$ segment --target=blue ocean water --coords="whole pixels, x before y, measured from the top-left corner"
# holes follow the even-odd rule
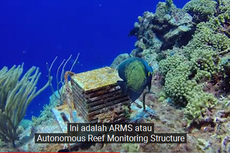
[[[56,69],[63,59],[67,58],[72,54],[74,59],[78,53],[80,53],[79,62],[72,71],[77,73],[110,65],[114,58],[118,55],[125,52],[130,53],[134,46],[136,39],[128,36],[129,31],[133,28],[134,23],[139,15],[142,15],[144,11],[149,11],[154,12],[158,1],[152,0],[81,0],[41,0],[37,1],[27,0],[1,0],[0,5],[0,69],[4,66],[12,67],[14,64],[18,65],[25,62],[24,72],[32,66],[38,66],[42,74],[37,87],[40,88],[47,82],[47,75],[46,62],[51,63],[56,56],[60,57],[56,61],[51,75],[56,75]],[[44,105],[49,102],[49,97],[52,93],[49,87],[32,101],[27,112],[26,118],[31,118],[31,115],[38,116]],[[188,1],[179,1],[174,0],[175,5],[181,8]]]

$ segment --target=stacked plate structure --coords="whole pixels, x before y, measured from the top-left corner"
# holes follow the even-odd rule
[[[83,118],[85,122],[98,123],[116,123],[123,122],[127,121],[130,111],[130,100],[127,94],[123,94],[117,82],[120,78],[118,75],[117,71],[109,67],[105,67],[103,68],[97,69],[90,71],[85,72],[76,74],[71,77],[71,83],[73,96],[74,104],[79,116]]]

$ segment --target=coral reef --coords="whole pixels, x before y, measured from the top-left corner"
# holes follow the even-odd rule
[[[136,36],[138,40],[135,44],[136,48],[133,52],[134,55],[138,56],[137,52],[138,53],[139,53],[146,49],[150,49],[155,51],[159,51],[163,49],[168,49],[173,47],[174,46],[179,46],[179,47],[187,44],[187,43],[191,38],[191,33],[193,33],[193,28],[192,17],[187,13],[183,10],[176,7],[172,2],[168,1],[166,2],[159,2],[157,6],[156,11],[154,14],[148,11],[144,12],[143,17],[139,16],[138,19],[139,22],[134,23],[134,29],[130,31],[130,35],[132,35]]]
[[[196,22],[206,21],[215,14],[217,10],[216,11],[217,2],[214,0],[192,0],[185,4],[184,8],[183,6],[183,10],[184,10],[193,16],[193,20]]]
[[[214,22],[213,20],[218,18],[214,18],[208,22],[203,22],[199,23],[196,27],[196,31],[193,37],[193,38],[185,48],[185,50],[190,50],[200,48],[207,49],[211,49],[217,52],[224,52],[229,50],[230,41],[228,37],[228,36],[223,33],[218,32],[218,30],[221,26],[216,25],[218,24],[212,23]]]
[[[49,97],[50,101],[49,103],[43,106],[43,109],[38,117],[32,116],[32,122],[33,126],[37,126],[41,124],[46,121],[51,119],[55,117],[54,116],[51,110],[51,109],[56,107],[62,103],[57,97],[59,97],[58,92],[57,90],[53,95]],[[56,96],[54,95],[55,93],[56,95]]]
[[[217,3],[216,1],[198,1],[194,0],[189,2],[184,6],[183,10],[192,15],[194,20],[198,21],[198,17],[200,21],[193,25],[195,30],[194,33],[189,33],[191,38],[186,45],[180,46],[174,44],[172,49],[169,48],[165,50],[161,47],[157,49],[153,49],[154,45],[151,51],[146,52],[147,49],[143,48],[142,55],[143,58],[149,58],[149,54],[151,55],[157,53],[157,57],[152,56],[153,60],[159,61],[159,70],[163,77],[163,90],[166,94],[160,99],[170,97],[175,105],[181,107],[186,107],[185,110],[186,118],[189,124],[201,116],[205,109],[214,107],[217,103],[219,96],[228,92],[227,88],[224,84],[230,81],[226,81],[229,75],[226,66],[220,61],[228,56],[230,41],[228,34],[228,24],[229,8],[226,7],[227,5],[226,1],[221,1]],[[160,23],[162,23],[161,27],[159,25],[158,30],[162,29],[167,32],[166,27],[172,22],[165,22],[162,16],[163,16],[173,10],[175,7],[172,3],[171,7],[166,7],[167,3],[160,2],[157,7],[156,11],[149,20],[154,24],[151,28],[154,29]],[[157,33],[158,38],[165,38],[165,33]],[[158,23],[152,21],[158,17],[161,17]],[[188,24],[192,20],[186,20]],[[211,5],[203,5],[207,3]],[[208,8],[206,7],[211,7],[212,9]],[[151,46],[147,47],[151,49]],[[147,21],[145,14],[144,16]]]
[[[159,65],[159,71],[154,74],[160,78],[155,85],[163,87],[156,91],[156,97],[151,99],[147,105],[151,108],[152,104],[159,114],[162,110],[157,111],[156,105],[161,105],[155,102],[158,101],[164,104],[170,104],[176,111],[181,110],[183,113],[183,120],[181,124],[189,134],[189,139],[196,140],[197,151],[192,148],[193,152],[202,152],[209,151],[209,152],[228,151],[229,147],[229,137],[227,136],[228,130],[227,130],[229,119],[228,111],[229,107],[229,100],[230,86],[230,74],[229,70],[230,48],[230,0],[192,0],[185,5],[182,10],[176,8],[172,2],[169,6],[169,1],[163,2],[159,2],[155,13],[145,12],[142,17],[138,17],[139,22],[134,24],[134,28],[130,34],[137,36],[136,48],[131,53],[131,55],[140,57],[146,59],[150,64],[154,63]],[[188,28],[186,30],[177,34],[173,32],[180,27]],[[223,135],[219,136],[217,131],[222,126],[224,130]],[[169,120],[163,114],[162,120]],[[169,38],[173,35],[173,41]],[[206,139],[211,136],[210,140]],[[171,22],[173,21],[181,21],[179,22]]]
[[[18,66],[18,67],[14,66],[10,69],[6,68],[8,67],[3,67],[0,71],[0,98],[1,96],[0,103],[0,139],[6,143],[11,143],[13,147],[17,147],[15,142],[19,139],[19,137],[17,129],[19,125],[19,124],[24,117],[26,113],[27,108],[31,101],[38,95],[48,86],[48,81],[47,83],[44,87],[37,91],[36,90],[36,85],[41,74],[39,71],[39,68],[33,67],[28,70],[23,76],[21,79],[21,77],[23,70],[23,68],[24,64]]]
[[[130,32],[130,36],[136,36],[137,40],[135,44],[135,49],[129,54],[119,55],[113,63],[111,67],[115,68],[123,59],[130,57],[140,57],[146,59],[155,71],[153,76],[151,92],[156,94],[146,95],[146,105],[150,108],[157,112],[157,116],[150,116],[139,120],[139,122],[150,123],[155,123],[155,132],[163,133],[184,132],[188,133],[188,142],[185,144],[134,144],[130,145],[122,144],[94,144],[86,148],[76,147],[74,151],[92,151],[96,150],[103,151],[140,152],[158,152],[163,150],[169,152],[229,152],[229,117],[230,112],[229,108],[230,102],[230,66],[229,62],[230,58],[229,49],[230,41],[229,37],[230,30],[229,9],[230,0],[224,0],[217,1],[211,0],[193,0],[189,2],[181,9],[177,8],[171,0],[164,2],[159,2],[155,13],[149,12],[144,12],[143,16],[138,16],[138,22],[134,23],[134,27]],[[138,100],[143,100],[143,94]]]
[[[203,116],[199,120],[199,122],[193,123],[187,128],[185,122],[180,119],[184,118],[184,109],[177,109],[166,102],[158,102],[156,99],[153,106],[153,99],[148,97],[146,103],[157,112],[159,119],[149,117],[141,122],[148,123],[155,123],[154,129],[156,133],[166,133],[187,132],[187,143],[181,144],[175,144],[177,143],[169,144],[156,143],[142,144],[131,144],[133,145],[122,143],[110,143],[106,144],[100,143],[93,144],[83,147],[74,146],[72,143],[71,151],[86,152],[95,151],[112,152],[116,151],[125,152],[162,152],[163,149],[166,152],[174,153],[179,152],[223,152],[228,150],[230,144],[228,135],[229,131],[230,111],[229,99],[221,99],[216,107],[204,110]],[[66,147],[65,144],[34,144],[34,138],[29,139],[31,140],[22,145],[14,151],[27,151],[46,151],[55,152]],[[44,121],[36,127],[36,132],[41,133],[46,133],[51,131],[55,133],[60,133],[61,131],[58,124],[55,120],[51,118],[51,119]],[[28,135],[28,131],[24,131],[21,135]],[[3,149],[0,151],[9,151],[10,149],[1,148]],[[158,82],[155,80],[156,83],[153,83],[154,85]]]
[[[45,109],[39,118],[34,120],[33,124],[22,122],[17,130],[20,134],[20,138],[29,137],[30,139],[21,144],[17,149],[21,151],[29,150],[32,151],[55,151],[67,147],[73,151],[96,151],[145,152],[179,152],[229,152],[230,144],[230,85],[230,0],[190,0],[181,10],[174,5],[172,0],[166,0],[166,2],[159,2],[155,13],[146,11],[143,15],[138,17],[138,22],[134,23],[134,27],[130,32],[130,36],[136,36],[137,40],[135,44],[135,49],[129,54],[122,54],[117,57],[110,67],[114,68],[125,59],[132,57],[140,57],[146,60],[154,69],[151,92],[155,94],[143,95],[137,100],[142,102],[145,97],[145,103],[149,109],[155,110],[156,115],[149,115],[138,119],[138,122],[155,124],[154,132],[163,133],[187,133],[187,143],[183,144],[156,144],[158,143],[150,144],[128,144],[123,143],[117,144],[108,143],[108,144],[97,143],[88,145],[81,147],[77,144],[66,145],[62,144],[55,145],[47,144],[43,144],[35,145],[34,141],[31,136],[34,131],[46,133],[50,131],[55,132],[62,132],[58,124],[51,114],[50,109],[61,103],[57,99],[51,98],[50,103]],[[101,120],[113,117],[116,115],[115,111],[110,111],[107,116],[101,116]],[[124,115],[133,116],[134,110]],[[64,93],[66,99],[71,94]],[[0,142],[2,146],[6,147],[4,143]],[[27,124],[29,127],[25,128]],[[123,109],[129,109],[128,107]]]
[[[122,62],[130,57],[130,55],[126,53],[122,54],[121,54],[116,57],[110,66],[111,68],[116,69],[117,66]]]

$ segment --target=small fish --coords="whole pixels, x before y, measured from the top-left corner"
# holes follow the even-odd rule
[[[129,58],[124,61],[117,67],[118,73],[121,79],[123,79],[123,81],[117,81],[118,85],[120,86],[123,93],[128,94],[130,98],[132,101],[133,102],[138,98],[140,97],[147,85],[148,87],[148,91],[150,91],[151,87],[151,83],[153,71],[153,68],[144,60],[140,58]]]

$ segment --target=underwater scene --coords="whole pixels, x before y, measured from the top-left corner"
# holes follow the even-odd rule
[[[0,152],[118,152],[175,153],[179,152],[204,153],[230,153],[230,0],[195,0],[180,2],[175,0],[151,1],[144,2],[134,0],[136,12],[131,15],[132,1],[125,0],[110,8],[102,8],[113,2],[95,0],[89,5],[79,1],[53,2],[40,1],[40,2],[25,1],[12,3],[8,1],[2,2],[1,29],[0,86]],[[72,9],[81,9],[82,13],[74,16]],[[98,10],[93,10],[92,5],[96,5]],[[104,14],[100,19],[95,18],[100,14]],[[43,14],[36,13],[44,8]],[[115,18],[120,20],[120,23],[115,23]],[[60,27],[65,29],[58,33]],[[69,30],[76,28],[76,32]],[[35,26],[40,28],[30,28]]]

